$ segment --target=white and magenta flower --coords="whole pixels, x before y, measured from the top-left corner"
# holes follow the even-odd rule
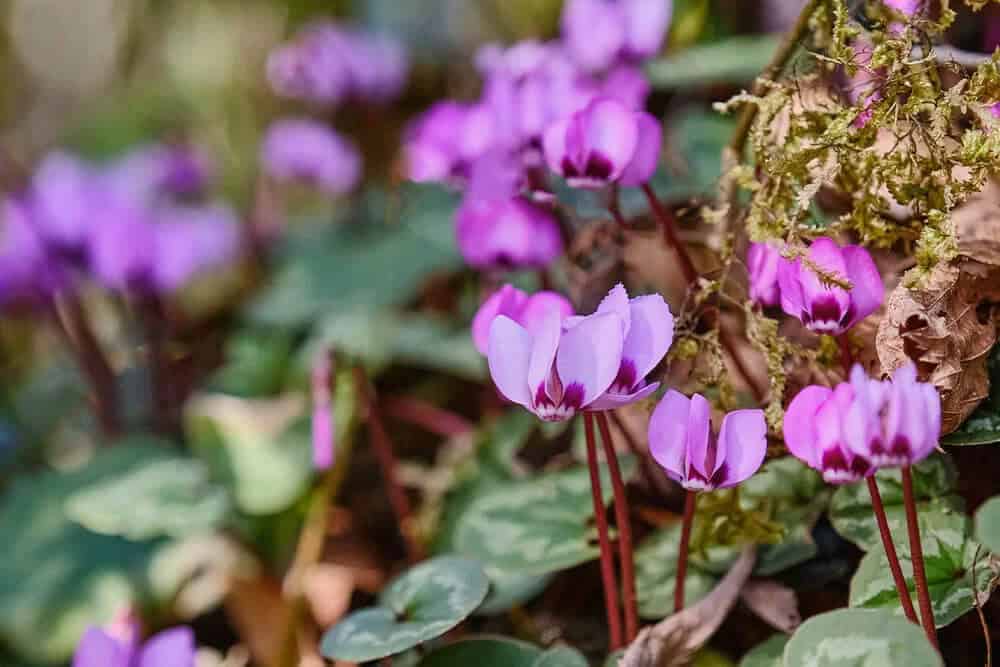
[[[260,154],[261,164],[266,173],[279,182],[302,182],[313,186],[332,196],[342,195],[353,189],[360,180],[362,167],[361,157],[354,145],[322,123],[308,119],[301,118],[276,121],[268,129],[262,142]]]
[[[777,306],[780,302],[780,288],[778,278],[779,267],[786,261],[781,255],[780,251],[772,245],[767,243],[751,243],[747,252],[747,263],[749,275],[749,297],[755,302],[766,307]]]
[[[851,283],[851,290],[826,282],[801,259],[780,263],[778,270],[781,306],[785,313],[797,318],[811,331],[838,336],[882,306],[884,295],[884,286],[875,264],[867,250],[860,246],[852,245],[841,247],[825,236],[814,241],[808,250],[808,261],[826,272]]]
[[[724,416],[717,435],[712,430],[710,404],[701,394],[694,394],[689,398],[671,389],[656,407],[650,419],[648,433],[650,453],[671,479],[676,481],[689,491],[708,491],[735,486],[752,476],[762,465],[767,450],[766,423],[763,411],[757,409],[732,411]]]
[[[562,18],[562,31],[564,40],[572,56],[584,68],[592,71],[603,70],[622,60],[633,61],[644,59],[656,54],[662,47],[672,12],[672,0],[569,0],[565,7]]]
[[[547,266],[563,252],[563,242],[557,221],[548,213],[519,197],[511,197],[500,199],[479,199],[467,197],[457,212],[456,234],[459,248],[466,262],[472,266],[483,269],[509,269]]]
[[[490,324],[487,353],[491,374],[498,389],[506,398],[527,408],[543,420],[556,421],[568,419],[583,410],[606,410],[640,399],[656,390],[658,383],[646,383],[645,376],[665,355],[672,339],[672,316],[661,298],[654,296],[629,300],[622,287],[615,287],[593,315],[564,318],[550,309],[530,329],[505,315],[497,315]]]
[[[551,313],[555,313],[560,321],[573,315],[573,308],[569,300],[556,292],[548,291],[541,291],[530,295],[508,283],[495,292],[483,302],[472,321],[472,337],[477,350],[484,355],[488,354],[489,333],[493,320],[500,315],[504,315],[530,332],[536,332],[545,318]]]
[[[595,189],[614,183],[630,186],[641,185],[649,180],[656,168],[662,141],[662,133],[659,123],[646,112],[632,110],[616,99],[600,98],[567,118],[552,124],[544,134],[544,151],[546,160],[551,170],[563,176],[572,187]]]

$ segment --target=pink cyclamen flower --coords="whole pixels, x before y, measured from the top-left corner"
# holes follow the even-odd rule
[[[472,337],[477,350],[484,355],[488,354],[489,333],[493,320],[500,315],[504,315],[531,332],[537,331],[549,313],[555,313],[560,322],[573,314],[573,308],[569,300],[556,292],[542,291],[530,295],[508,283],[495,292],[481,305],[472,322]]]
[[[361,158],[355,146],[322,123],[305,118],[279,120],[269,127],[262,142],[260,156],[262,167],[271,177],[280,182],[303,182],[314,186],[332,196],[339,196],[352,190],[360,180],[362,167]]]
[[[454,181],[467,177],[470,165],[493,146],[496,134],[494,117],[490,109],[483,104],[466,104],[446,100],[433,106],[409,126],[403,143],[406,166],[409,178],[418,182],[441,182]]]
[[[568,49],[575,59],[584,68],[593,71],[606,69],[621,59],[634,61],[655,55],[662,46],[672,13],[672,0],[569,0],[564,9],[562,19],[562,34]]]
[[[637,186],[648,181],[655,170],[661,146],[662,134],[659,123],[646,112],[631,110],[619,101],[608,98],[598,98],[576,113],[551,125],[544,134],[544,150],[546,161],[551,170],[563,176],[572,187],[595,189],[617,182],[627,186]]]
[[[483,269],[509,269],[547,266],[563,252],[563,242],[557,221],[548,213],[519,197],[499,199],[471,199],[467,196],[457,213],[456,233],[459,248],[466,261],[472,266]]]
[[[924,4],[924,0],[883,0],[885,5],[909,18],[920,12]]]
[[[581,410],[605,410],[642,397],[657,389],[657,383],[646,385],[644,377],[662,358],[672,338],[672,318],[664,302],[657,306],[654,298],[629,302],[629,308],[622,308],[618,294],[628,297],[616,287],[593,315],[561,319],[556,312],[548,312],[532,331],[504,314],[493,318],[488,339],[488,358],[491,374],[498,389],[507,399],[524,406],[545,421],[567,420]],[[671,331],[663,331],[669,323]]]
[[[751,243],[747,253],[747,261],[749,276],[749,297],[755,302],[767,307],[771,307],[780,304],[780,288],[778,280],[778,271],[782,263],[787,261],[781,255],[780,251],[772,245],[767,243]]]
[[[713,431],[711,423],[711,408],[707,400],[698,393],[689,398],[671,389],[656,407],[650,419],[648,430],[650,453],[671,478],[690,491],[707,491],[735,486],[753,475],[762,465],[767,449],[767,429],[763,411],[757,409],[732,411],[724,416],[717,436]]]
[[[884,298],[884,286],[875,263],[866,249],[856,245],[840,246],[831,239],[823,237],[815,240],[810,247],[807,256],[809,261],[824,271],[850,282],[852,286],[850,290],[824,283],[820,276],[801,259],[780,263],[778,270],[781,304],[784,312],[799,319],[810,330],[819,333],[839,335],[880,307]]]
[[[132,621],[128,628],[113,628],[107,630],[95,627],[86,631],[77,646],[71,667],[194,667],[196,651],[193,632],[187,627],[177,627],[160,632],[143,643],[138,640],[138,624]]]
[[[331,385],[333,370],[332,355],[324,349],[313,366],[311,373],[311,383],[313,407],[312,422],[313,461],[316,468],[320,470],[326,470],[333,464],[336,450],[333,404]]]

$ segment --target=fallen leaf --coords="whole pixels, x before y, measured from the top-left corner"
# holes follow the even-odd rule
[[[291,613],[291,607],[282,595],[281,585],[271,577],[260,577],[253,579],[234,579],[231,585],[229,594],[225,600],[226,613],[235,630],[248,647],[256,664],[272,664],[278,654]]]
[[[960,254],[980,262],[994,266],[1000,266],[1000,184],[991,180],[982,190],[972,195],[952,212],[951,219],[954,226]]]
[[[800,624],[802,619],[798,609],[798,600],[795,591],[773,580],[750,580],[744,587],[741,593],[741,600],[751,611],[774,628],[785,633],[792,633]]]
[[[942,436],[955,430],[988,394],[987,355],[998,337],[992,314],[994,303],[1000,300],[1000,268],[968,260],[958,260],[936,266],[918,288],[909,288],[901,284],[888,297],[884,315],[876,335],[876,348],[883,371],[889,373],[910,360],[916,363],[920,378],[935,385],[941,394],[942,408]]]
[[[667,618],[656,625],[643,629],[628,648],[619,662],[619,667],[682,667],[690,664],[696,653],[715,633],[739,598],[756,562],[756,547],[750,546],[745,549],[726,575],[708,595],[697,603]]]

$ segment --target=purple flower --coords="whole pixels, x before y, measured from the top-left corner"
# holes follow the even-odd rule
[[[45,247],[29,219],[29,212],[24,202],[12,197],[5,197],[0,205],[0,286],[0,304],[21,299],[48,295],[61,284],[58,269],[46,253]]]
[[[39,234],[46,244],[63,254],[76,255],[80,253],[87,239],[87,231],[96,216],[93,205],[93,194],[97,177],[96,169],[68,153],[54,152],[46,156],[37,169],[32,180],[30,194],[30,204],[32,219]]]
[[[157,257],[157,238],[155,226],[148,210],[123,197],[103,196],[100,205],[102,216],[88,231],[88,260],[91,271],[105,287],[122,291],[152,291],[155,282],[152,275]]]
[[[268,129],[262,143],[260,158],[264,170],[272,177],[280,182],[298,181],[308,183],[332,196],[340,196],[356,187],[361,175],[361,159],[355,147],[349,142],[321,123],[307,119],[287,119],[274,122]]]
[[[596,189],[617,181],[629,187],[647,182],[655,169],[660,149],[661,133],[659,123],[647,113],[630,109],[617,100],[601,98],[593,101],[585,108],[569,117],[550,126],[544,136],[545,158],[551,170],[562,175],[572,187]]]
[[[671,389],[655,408],[649,422],[648,433],[650,453],[671,478],[690,491],[707,491],[735,486],[752,476],[762,465],[767,449],[767,429],[763,411],[757,409],[732,411],[724,417],[717,436],[712,432],[710,404],[700,393],[689,398]]]
[[[570,302],[560,294],[550,291],[542,291],[529,295],[508,283],[493,294],[481,305],[472,322],[472,337],[478,351],[485,356],[488,352],[489,332],[493,321],[499,315],[506,316],[532,333],[537,331],[549,313],[556,313],[560,322],[573,314],[573,308]]]
[[[802,259],[780,263],[778,272],[782,310],[788,314],[797,318],[813,332],[839,335],[880,307],[884,297],[884,286],[875,264],[867,250],[860,246],[852,245],[841,247],[831,239],[823,237],[815,240],[808,250],[808,260],[821,269],[851,283],[851,290],[846,290],[836,285],[826,284]]]
[[[77,646],[71,667],[194,667],[196,650],[193,632],[188,627],[179,627],[166,630],[155,635],[142,644],[138,643],[138,628],[134,625],[126,632],[112,632],[96,627],[87,630]]]
[[[616,67],[607,74],[601,84],[599,96],[616,99],[629,108],[635,110],[640,110],[644,108],[651,89],[650,83],[640,68],[629,65],[621,65]]]
[[[418,182],[445,182],[467,177],[471,163],[484,154],[493,146],[495,133],[494,120],[491,110],[485,106],[446,101],[434,105],[411,125],[404,140],[404,150],[409,178]]]
[[[113,163],[100,174],[101,185],[110,188],[116,193],[138,201],[149,201],[165,195],[169,196],[198,194],[204,191],[211,181],[212,166],[206,154],[193,147],[182,145],[171,146],[158,144],[133,150]]]
[[[668,306],[660,294],[646,295],[630,299],[624,287],[618,283],[598,306],[596,313],[612,312],[617,313],[623,325],[624,337],[621,360],[617,376],[607,391],[590,406],[592,410],[614,409],[642,399],[654,393],[659,387],[659,382],[647,382],[646,377],[662,360],[672,344],[674,329],[673,317]]]
[[[662,46],[672,12],[672,0],[569,0],[564,9],[562,23],[563,38],[574,59],[584,68],[593,71],[607,69],[621,59],[635,61],[655,55]]]
[[[458,244],[464,258],[471,265],[478,268],[501,268],[505,269],[547,266],[563,252],[563,244],[558,224],[550,214],[520,198],[511,198],[487,200],[466,198],[458,211],[456,231]]]
[[[749,297],[755,302],[767,307],[771,307],[780,303],[780,288],[778,278],[779,267],[786,262],[778,249],[767,243],[751,243],[747,253],[747,260],[749,275]]]
[[[313,460],[315,467],[320,470],[327,470],[333,463],[336,450],[334,416],[333,412],[331,382],[333,367],[331,354],[325,349],[314,364],[311,373],[312,398],[313,402],[312,425]]]
[[[623,289],[616,287],[602,303],[597,312],[589,316],[562,318],[559,313],[549,309],[531,329],[502,314],[493,318],[489,331],[487,355],[491,374],[498,389],[507,399],[524,406],[545,421],[567,420],[581,410],[605,410],[640,398],[650,393],[643,377],[662,359],[672,336],[672,319],[661,299],[658,304],[655,297],[640,298],[629,302]]]

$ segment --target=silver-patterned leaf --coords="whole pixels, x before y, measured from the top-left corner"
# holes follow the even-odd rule
[[[793,636],[784,649],[783,667],[914,667],[943,667],[942,659],[926,638],[920,627],[885,611],[842,609],[812,617],[804,623]]]

